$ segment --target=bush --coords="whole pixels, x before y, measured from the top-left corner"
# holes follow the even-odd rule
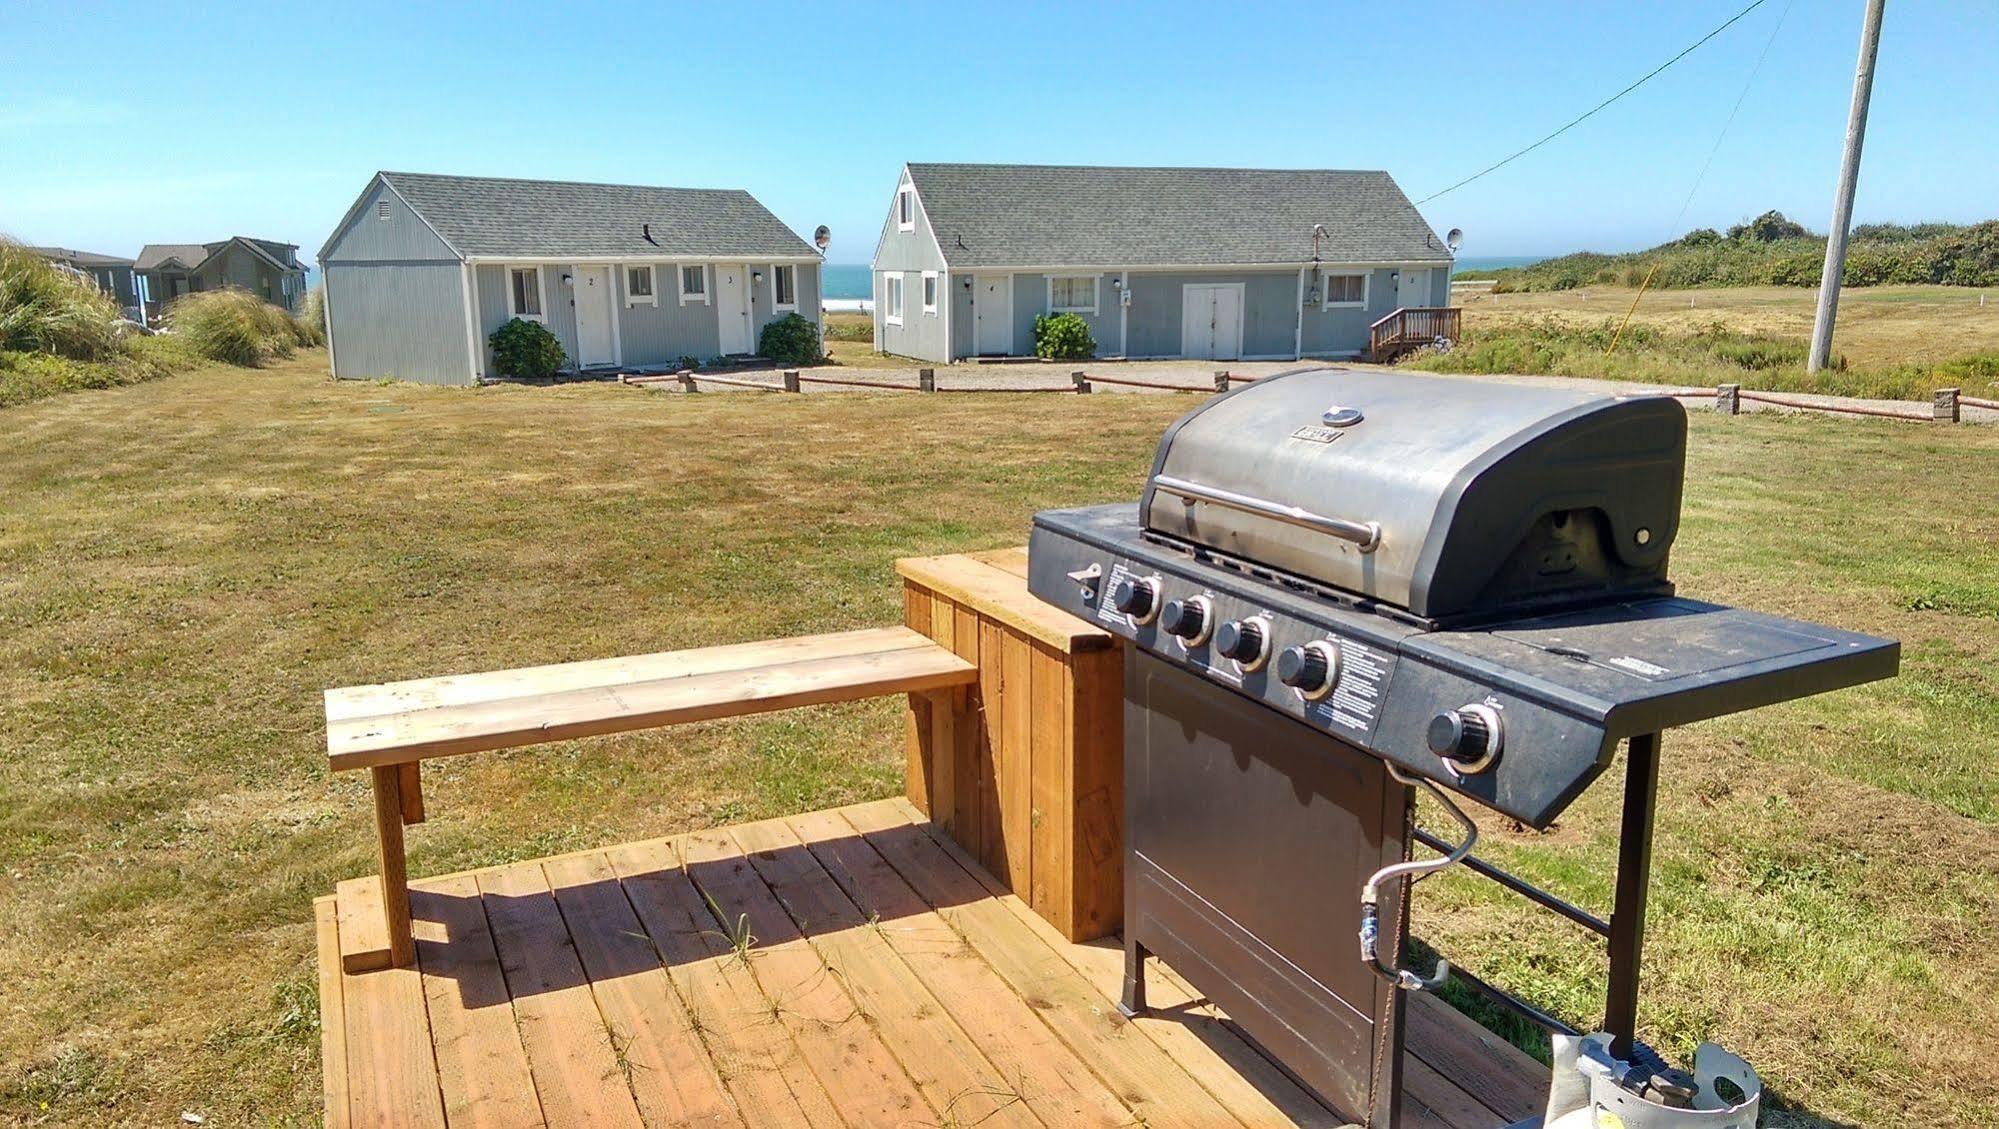
[[[817,364],[822,357],[817,327],[811,322],[794,312],[766,324],[759,337],[758,354],[778,364],[797,365]]]
[[[288,312],[238,287],[190,294],[176,300],[168,309],[165,318],[168,331],[186,340],[195,353],[207,359],[247,367],[258,367],[272,360],[290,357],[296,348],[313,342],[298,322]]]
[[[303,343],[314,346],[325,345],[325,296],[323,287],[317,287],[309,291],[296,318]]]
[[[1746,223],[1733,226],[1728,230],[1727,238],[1732,241],[1752,241],[1762,243],[1771,243],[1786,240],[1811,238],[1813,234],[1801,224],[1791,220],[1778,210],[1771,210]]]
[[[0,350],[29,353],[46,353],[76,360],[92,361],[110,358],[120,352],[120,314],[114,300],[84,280],[60,270],[34,252],[18,244],[0,238]]]
[[[1097,347],[1087,323],[1078,315],[1071,313],[1036,316],[1033,326],[1036,355],[1045,359],[1068,360],[1093,358]]]
[[[566,357],[557,338],[542,324],[514,318],[489,335],[489,344],[493,350],[495,370],[503,375],[529,379],[543,379],[553,376],[564,364]]]

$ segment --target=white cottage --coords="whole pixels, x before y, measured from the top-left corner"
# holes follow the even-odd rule
[[[1398,310],[1447,307],[1452,254],[1385,171],[1082,167],[974,164],[908,164],[900,174],[873,261],[876,343],[880,351],[934,361],[1033,353],[1033,319],[1045,313],[1073,312],[1089,323],[1101,357],[1273,359],[1358,356],[1369,347],[1371,325]]]
[[[514,317],[545,323],[560,341],[572,369],[637,369],[755,352],[763,325],[794,312],[820,323],[820,256],[748,192],[381,172],[374,176],[318,255],[325,281],[327,328],[334,375],[344,378],[390,377],[428,383],[472,384],[491,372],[488,335]]]

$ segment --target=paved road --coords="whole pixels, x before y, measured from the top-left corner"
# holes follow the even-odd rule
[[[961,364],[936,367],[936,385],[945,390],[1057,389],[1071,387],[1070,372],[1079,370],[1100,378],[1146,382],[1206,392],[1213,390],[1213,374],[1221,369],[1237,375],[1264,376],[1312,363],[1285,361],[1223,362],[1187,361],[1129,362],[1096,361],[983,365]],[[1581,387],[1611,393],[1685,390],[1681,387],[1597,379],[1522,375],[1473,375],[1441,374],[1453,379],[1533,385]],[[915,388],[918,378],[916,369],[827,366],[803,370],[805,377]],[[1881,400],[1802,393],[1770,393],[1783,399],[1820,407],[1846,407],[1929,416],[1928,402]],[[749,368],[714,374],[724,379],[781,387],[782,372],[775,368]],[[1960,413],[1966,423],[1999,423],[1999,411],[1965,406]],[[1093,389],[1100,393],[1160,394],[1167,390],[1094,382]],[[847,384],[812,383],[809,379],[800,386],[807,392],[867,391]],[[755,392],[696,376],[697,386],[703,392]],[[1742,411],[1796,412],[1797,408],[1742,400]],[[654,391],[680,393],[680,384],[670,379],[645,385]],[[1691,409],[1713,408],[1712,395],[1682,400]],[[1345,363],[1356,369],[1376,367],[1355,363]]]

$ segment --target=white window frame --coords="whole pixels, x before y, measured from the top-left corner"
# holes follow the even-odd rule
[[[896,206],[897,231],[902,232],[912,232],[915,228],[915,209],[914,200],[915,192],[913,184],[905,184],[898,188]]]
[[[625,304],[628,309],[642,305],[658,307],[658,282],[656,265],[643,264],[620,264],[621,284],[625,294]],[[632,293],[630,286],[632,272],[638,270],[646,270],[650,283],[650,293],[645,295],[636,295]]]
[[[706,304],[710,302],[712,291],[712,282],[708,264],[677,264],[675,270],[676,288],[680,306],[697,303]],[[685,288],[686,270],[690,268],[701,270],[702,289],[699,293],[689,294]]]
[[[1046,280],[1046,308],[1050,314],[1070,313],[1096,315],[1100,307],[1101,276],[1077,275],[1049,275]],[[1086,279],[1091,283],[1092,291],[1091,303],[1087,307],[1079,306],[1056,306],[1053,300],[1053,285],[1058,280],[1074,280]]]
[[[795,264],[772,264],[770,268],[770,283],[772,294],[772,307],[775,312],[797,311],[798,305],[798,292],[797,269]],[[780,272],[790,271],[790,301],[781,303],[778,299],[778,281]]]
[[[1322,299],[1322,310],[1349,308],[1364,308],[1368,306],[1371,288],[1372,271],[1327,270],[1322,272],[1320,287]],[[1337,277],[1358,277],[1362,279],[1361,298],[1357,301],[1332,301],[1330,295],[1330,280]]]
[[[904,279],[902,272],[887,272],[884,276],[883,320],[886,324],[900,326],[904,323],[902,312],[905,308]]]
[[[936,316],[939,310],[939,300],[942,288],[938,271],[923,271],[920,295],[922,299],[922,312],[927,315]]]
[[[546,324],[548,304],[546,294],[544,269],[539,265],[525,266],[506,265],[503,269],[503,276],[508,308],[510,318]],[[535,273],[538,313],[523,313],[517,309],[514,281],[514,272],[531,270]]]

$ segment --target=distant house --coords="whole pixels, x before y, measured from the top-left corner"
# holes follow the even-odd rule
[[[29,250],[92,281],[103,293],[114,298],[121,309],[134,308],[138,305],[133,259],[56,247],[30,247]]]
[[[492,372],[488,335],[514,317],[541,323],[554,332],[573,368],[667,366],[687,355],[701,359],[752,353],[764,324],[795,312],[816,324],[820,321],[820,256],[747,191],[685,189],[383,172],[374,177],[328,239],[318,258],[325,276],[329,339],[335,376],[346,378],[392,377],[429,383],[471,384]]]
[[[975,164],[908,164],[900,175],[873,262],[876,343],[883,352],[942,362],[969,357],[1032,354],[1035,316],[1070,311],[1089,323],[1101,357],[1275,359],[1354,356],[1369,348],[1369,325],[1398,309],[1446,306],[1453,255],[1385,171],[1073,167]]]
[[[155,320],[174,299],[189,293],[233,287],[244,290],[295,313],[300,308],[305,294],[305,276],[296,245],[235,235],[222,241],[191,244],[148,244],[143,247],[135,264],[148,321]]]

